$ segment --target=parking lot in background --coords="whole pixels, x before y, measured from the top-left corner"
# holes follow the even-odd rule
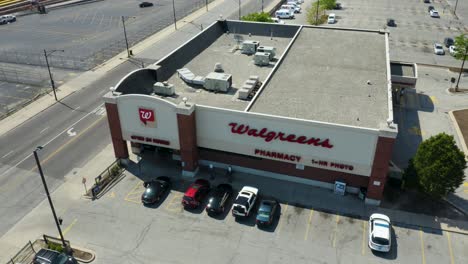
[[[338,0],[342,5],[342,10],[330,10],[326,13],[335,13],[337,22],[334,24],[327,24],[326,26],[351,28],[372,29],[381,29],[386,28],[390,33],[389,43],[390,45],[390,59],[396,61],[402,61],[460,67],[461,62],[454,59],[449,53],[448,48],[444,47],[445,55],[435,55],[433,48],[434,43],[438,43],[443,44],[444,38],[449,37],[453,38],[467,31],[468,27],[464,23],[451,13],[450,7],[445,0],[431,0],[431,4],[426,4],[421,0],[380,0],[376,1],[362,0]],[[301,14],[296,14],[296,18],[292,20],[284,20],[287,24],[291,23],[300,24],[307,24],[306,17],[306,9],[309,8],[314,0],[305,0],[301,7],[303,11]],[[428,6],[433,5],[440,15],[440,18],[433,18],[429,16]],[[396,27],[386,27],[386,21],[390,18],[394,19],[396,23]]]
[[[203,208],[192,210],[184,210],[181,204],[183,192],[192,180],[184,178],[178,178],[173,181],[173,190],[159,203],[152,206],[143,206],[139,200],[144,190],[142,181],[129,173],[126,177],[100,199],[79,208],[69,209],[65,219],[77,219],[66,235],[74,244],[95,250],[97,254],[96,263],[246,263],[254,260],[258,263],[381,263],[389,262],[400,263],[464,263],[468,255],[466,250],[468,239],[466,235],[414,227],[393,226],[392,252],[387,254],[375,253],[368,249],[368,221],[281,203],[278,216],[271,227],[264,229],[257,228],[253,215],[245,220],[235,220],[229,212],[213,218],[207,215]],[[266,190],[259,189],[262,195]]]

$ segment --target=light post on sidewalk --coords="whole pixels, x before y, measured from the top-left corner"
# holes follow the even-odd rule
[[[123,29],[124,33],[125,41],[126,45],[127,53],[128,58],[130,58],[131,55],[129,49],[128,41],[126,32],[125,21],[125,16],[120,17],[122,18]]]
[[[318,14],[319,10],[320,0],[318,0],[316,10],[316,25],[318,25]]]
[[[239,16],[238,20],[241,20],[241,0],[238,0],[238,5],[239,5],[238,9],[240,10],[238,10]]]
[[[54,220],[56,224],[57,229],[58,229],[63,248],[66,253],[69,254],[71,253],[71,249],[66,245],[62,231],[60,227],[59,221],[56,214],[51,198],[49,192],[42,169],[38,156],[37,152],[41,150],[42,150],[43,146],[38,146],[33,152],[37,166],[44,187],[49,203],[51,209],[53,214]]]
[[[55,100],[58,101],[56,93],[56,89],[55,85],[50,68],[49,62],[48,60],[48,56],[52,55],[54,52],[59,51],[64,52],[64,50],[55,50],[47,51],[45,48],[44,50],[44,54],[47,67],[50,79],[51,84],[53,91]]]
[[[457,82],[455,87],[455,91],[458,92],[460,79],[461,79],[461,75],[464,69],[464,67],[465,61],[468,56],[468,45],[466,46],[465,47],[464,54],[462,64],[460,70],[460,71]]]
[[[261,8],[263,9],[261,9],[263,14],[264,10],[264,0],[262,0],[262,3]]]
[[[175,30],[177,30],[176,17],[175,2],[175,0],[172,0],[173,6],[173,12],[174,22]]]

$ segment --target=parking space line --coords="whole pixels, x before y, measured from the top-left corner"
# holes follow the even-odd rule
[[[283,221],[284,217],[281,217],[279,222],[278,225],[278,236],[281,232],[281,231],[283,224],[281,224],[285,221],[284,220]],[[284,212],[282,212],[282,215],[285,215],[287,211],[288,207],[288,203],[286,203]]]
[[[124,199],[124,200],[129,202],[138,203],[139,205],[140,201],[138,201],[138,202],[133,199],[131,199],[131,196],[135,194],[135,190],[136,190],[140,187],[141,183],[142,182],[137,182],[133,189],[128,193],[127,194]]]
[[[453,252],[451,244],[450,232],[444,232],[447,234],[448,248],[449,248],[450,262],[452,264],[454,264],[454,259]]]
[[[361,222],[363,223],[362,227],[363,231],[362,240],[362,246],[361,255],[363,255],[364,256],[366,252],[366,242],[365,244],[366,236],[366,223],[365,221]]]
[[[338,224],[340,216],[338,215],[336,215],[335,223],[335,227],[333,239],[332,245],[334,249],[336,246],[336,240],[338,228]]]
[[[305,242],[306,241],[308,240],[308,236],[311,223],[314,210],[311,209],[310,212],[308,221],[306,230],[304,238]]]
[[[182,198],[184,196],[180,193],[176,193],[171,199],[167,205],[166,205],[165,209],[171,212],[177,212],[181,211],[179,206],[181,206],[177,200],[178,199]],[[177,206],[172,206],[175,205]]]
[[[421,246],[422,260],[422,264],[426,264],[425,255],[424,247],[423,234],[421,227],[420,229],[420,236]]]
[[[434,105],[438,104],[438,101],[436,97],[434,96],[430,96],[430,99]]]
[[[65,236],[71,229],[76,223],[77,221],[77,219],[75,218],[70,225],[69,225],[62,231],[62,235]],[[60,238],[60,236],[57,236],[57,238]]]

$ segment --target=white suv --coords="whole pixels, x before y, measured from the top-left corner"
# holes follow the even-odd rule
[[[253,187],[245,186],[244,186],[238,194],[232,208],[232,214],[235,218],[240,216],[245,217],[249,216],[250,213],[255,204],[258,194],[258,189]]]

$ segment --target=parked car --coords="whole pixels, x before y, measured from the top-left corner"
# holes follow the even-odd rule
[[[330,24],[334,24],[336,21],[336,17],[334,13],[332,13],[328,15],[328,18],[327,23]]]
[[[292,5],[294,7],[295,11],[295,13],[300,13],[301,11],[302,10],[300,5],[294,2],[289,1],[288,0],[287,5]]]
[[[457,47],[453,45],[449,47],[449,52],[453,57],[457,51],[456,48]]]
[[[235,217],[247,217],[249,216],[251,211],[255,204],[258,194],[258,189],[253,187],[245,186],[244,186],[238,194],[235,201],[233,205],[232,214]]]
[[[442,45],[438,43],[435,43],[434,46],[434,53],[437,55],[444,55],[445,53],[445,52]]]
[[[428,12],[433,11],[431,10],[435,10],[434,6],[428,6]]]
[[[168,177],[162,176],[157,178],[156,179],[156,180],[144,183],[145,191],[142,195],[142,203],[146,205],[153,204],[159,201],[164,194],[170,190],[171,185],[170,178]]]
[[[274,200],[261,200],[259,208],[257,213],[256,220],[257,226],[267,226],[271,225],[275,217],[278,206],[278,202]]]
[[[286,23],[282,20],[278,18],[274,17],[275,18],[270,18],[272,19],[274,23],[283,24],[284,24]]]
[[[275,13],[276,18],[281,19],[294,19],[294,13],[292,12],[288,9],[279,9],[281,10],[277,10]]]
[[[284,9],[288,10],[292,13],[299,13],[301,12],[301,8],[294,5],[291,5],[287,4],[285,5],[281,5],[280,9]]]
[[[430,0],[424,0],[424,3],[430,3]]]
[[[439,18],[440,17],[438,11],[436,11],[435,9],[430,11],[430,16],[435,18]]]
[[[232,194],[232,189],[231,185],[227,184],[220,184],[211,192],[208,198],[208,203],[206,207],[206,210],[208,214],[216,214],[221,213],[225,211],[225,206],[227,205],[228,201]]]
[[[69,256],[64,253],[60,253],[56,251],[47,249],[40,249],[35,255],[33,260],[33,264],[78,264],[77,260],[72,256]]]
[[[139,5],[140,8],[151,7],[154,5],[153,3],[149,2],[141,2]]]
[[[388,19],[387,20],[387,26],[392,27],[396,27],[396,24],[394,19],[390,18]]]
[[[207,194],[209,193],[210,189],[210,184],[207,180],[201,179],[197,179],[195,182],[190,185],[186,191],[181,203],[186,208],[195,208],[199,206]]]
[[[17,21],[16,16],[12,15],[2,15],[4,16],[0,16],[0,24],[7,24]]]
[[[337,10],[341,10],[342,8],[342,4],[337,2],[335,5],[334,9]]]
[[[448,37],[444,39],[444,43],[445,47],[449,48],[450,46],[454,45],[454,40],[452,38]]]
[[[369,240],[368,244],[371,249],[376,251],[385,252],[389,252],[391,248],[391,223],[389,217],[385,215],[375,213],[370,216],[369,223]]]

